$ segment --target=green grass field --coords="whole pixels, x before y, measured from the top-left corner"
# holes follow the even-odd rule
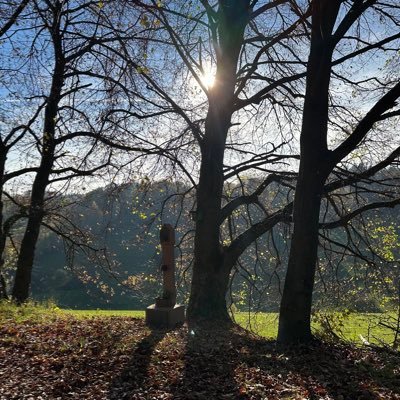
[[[145,318],[145,311],[131,310],[104,310],[100,309],[92,310],[76,310],[64,309],[63,312],[70,314],[78,318],[104,317],[122,317],[141,318]]]
[[[342,318],[339,314],[330,314],[329,320],[336,335],[345,340],[353,342],[356,344],[362,344],[361,336],[370,343],[379,344],[383,342],[387,344],[392,344],[394,337],[394,331],[379,325],[379,321],[390,316],[394,317],[394,314],[362,313],[351,313]],[[250,315],[247,313],[237,313],[235,316],[236,321],[245,328],[253,331],[261,336],[271,338],[276,338],[278,326],[278,313],[261,313]],[[323,334],[328,332],[323,328],[327,326],[314,320],[312,326],[315,333]]]
[[[360,335],[369,342],[374,343],[378,343],[382,341],[389,344],[393,342],[393,332],[387,328],[379,325],[379,321],[386,314],[370,313],[351,313],[344,317],[337,316],[340,314],[335,314],[333,323],[335,333],[343,339],[356,343],[363,343]],[[243,327],[267,338],[276,338],[278,327],[278,313],[261,313],[251,314],[243,312],[237,312],[234,316],[236,322]],[[62,310],[77,317],[93,317],[124,316],[129,317],[144,318],[144,311],[112,310]],[[320,323],[314,321],[313,328],[316,333],[324,333],[324,330]]]
[[[16,307],[6,302],[0,302],[0,324],[10,321],[21,323],[28,320],[37,323],[47,323],[64,316],[71,316],[77,318],[92,318],[123,317],[144,318],[144,311],[128,310],[77,310],[61,309],[52,304],[38,305],[27,304],[21,307]],[[388,314],[383,314],[351,313],[344,316],[337,314],[330,314],[329,322],[338,336],[345,340],[350,341],[356,344],[362,344],[361,336],[370,343],[379,344],[383,343],[390,344],[393,342],[394,335],[393,331],[380,325],[379,322],[382,318],[391,316]],[[234,316],[236,322],[243,327],[256,333],[261,336],[268,338],[276,338],[278,323],[278,313],[261,313],[251,314],[243,312],[237,312]],[[316,333],[326,333],[324,319],[319,318],[319,322],[314,320],[313,324],[313,328]]]

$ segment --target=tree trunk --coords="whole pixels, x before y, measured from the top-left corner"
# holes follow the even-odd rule
[[[3,211],[3,191],[5,167],[6,160],[7,150],[3,143],[0,143],[0,151],[1,149],[0,158],[0,299],[8,299],[6,283],[3,273],[4,259],[4,253],[6,240],[6,236],[3,227],[3,218],[4,220]]]
[[[24,235],[21,244],[19,255],[17,261],[14,285],[12,292],[12,298],[18,303],[22,303],[26,301],[29,296],[29,293],[35,250],[39,235],[42,221],[44,216],[44,211],[45,195],[54,160],[54,153],[55,149],[54,142],[54,133],[55,117],[54,113],[46,111],[45,124],[49,129],[51,124],[53,129],[44,131],[49,133],[43,147],[42,159],[32,187],[31,200],[29,209],[28,220]],[[58,108],[54,104],[51,108]],[[49,123],[49,117],[53,122]]]
[[[313,289],[318,243],[318,228],[322,186],[320,178],[311,171],[304,171],[304,178],[299,180],[296,190],[296,198],[294,210],[294,227],[288,265],[280,311],[278,340],[283,343],[306,342],[312,339],[310,321]]]
[[[331,40],[331,35],[341,3],[339,0],[317,0],[313,2],[311,48],[307,68],[306,92],[304,105],[302,129],[300,139],[301,153],[299,175],[296,188],[293,212],[294,232],[292,238],[287,271],[280,310],[278,336],[278,341],[282,343],[291,343],[306,342],[312,339],[310,321],[313,289],[317,257],[319,216],[323,186],[332,168],[330,160],[331,154],[327,147],[328,117],[328,100],[333,48]]]
[[[215,83],[213,88],[209,90],[209,107],[206,119],[204,139],[201,144],[201,153],[202,157],[197,195],[197,206],[194,257],[193,275],[187,316],[189,320],[230,320],[226,305],[226,295],[228,287],[230,269],[224,267],[224,257],[220,240],[220,225],[221,203],[224,182],[223,167],[223,161],[227,134],[230,127],[233,110],[237,63],[243,41],[244,29],[248,22],[249,12],[249,0],[226,0],[220,2],[218,13],[218,30],[219,42],[216,46],[217,58],[217,67]]]
[[[228,290],[228,286],[230,273],[230,269],[224,268],[223,263],[220,258],[219,260],[210,260],[214,264],[207,264],[212,267],[198,268],[193,270],[197,272],[193,274],[188,312],[188,320],[199,322],[203,320],[212,321],[217,321],[230,322],[230,317],[227,310],[226,301],[226,294]],[[203,245],[207,246],[207,241]],[[205,262],[204,259],[199,262]],[[204,263],[203,266],[208,265]],[[198,248],[200,247],[198,243]]]
[[[18,258],[15,279],[11,297],[19,304],[23,303],[28,299],[34,258],[34,255],[37,241],[39,236],[41,223],[43,218],[43,200],[41,203],[39,199],[35,199],[35,205],[31,206],[27,226],[21,244],[20,252]],[[36,204],[37,209],[34,209]]]
[[[28,299],[35,251],[44,214],[45,195],[53,165],[55,156],[55,133],[58,110],[58,106],[61,99],[62,88],[64,81],[64,73],[65,61],[63,55],[61,39],[58,33],[59,26],[55,26],[53,33],[54,54],[55,58],[55,65],[50,93],[45,110],[44,121],[43,140],[41,162],[33,183],[29,210],[28,221],[22,241],[16,267],[16,272],[14,284],[12,292],[12,298],[19,304],[24,302]],[[60,24],[59,20],[54,24]]]
[[[216,320],[229,320],[225,299],[230,271],[223,270],[223,254],[219,239],[220,229],[219,225],[221,209],[221,201],[223,186],[223,157],[226,137],[229,127],[231,115],[230,111],[219,107],[218,103],[211,103],[206,123],[206,135],[202,148],[202,159],[199,183],[197,191],[197,201],[196,224],[193,276],[188,311],[188,319],[193,320],[207,319]]]

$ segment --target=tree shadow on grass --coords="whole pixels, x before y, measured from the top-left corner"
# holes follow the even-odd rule
[[[144,387],[152,383],[147,381],[149,380],[149,370],[151,363],[153,353],[158,343],[162,341],[169,330],[158,330],[154,329],[136,345],[128,363],[125,368],[111,383],[109,391],[108,399],[113,400],[135,399],[143,398]]]

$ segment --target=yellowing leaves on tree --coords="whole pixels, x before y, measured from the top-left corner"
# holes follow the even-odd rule
[[[145,213],[141,212],[139,214],[139,218],[143,220],[147,219],[147,215]]]
[[[149,18],[144,14],[140,19],[140,24],[144,27],[148,28],[150,25]]]
[[[143,66],[138,66],[136,69],[136,71],[140,74],[147,74],[149,73],[149,69],[147,67]]]

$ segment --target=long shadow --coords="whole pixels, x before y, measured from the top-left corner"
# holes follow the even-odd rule
[[[112,382],[109,389],[109,394],[107,398],[111,400],[121,400],[135,398],[135,393],[142,393],[148,379],[148,370],[151,362],[151,358],[155,348],[160,341],[164,338],[168,331],[169,330],[158,330],[154,329],[138,343],[133,352],[126,367]],[[151,381],[147,383],[151,385]]]
[[[324,392],[334,399],[354,400],[353,399],[365,400],[382,399],[382,395],[377,388],[384,389],[386,393],[383,398],[388,399],[400,399],[400,376],[394,374],[394,367],[400,363],[400,355],[395,356],[390,361],[387,357],[382,363],[381,356],[372,350],[367,351],[355,348],[348,344],[320,342],[316,341],[313,345],[294,350],[289,348],[285,353],[293,363],[292,369],[303,376],[304,380],[309,383],[309,399],[319,399]]]
[[[235,379],[235,369],[237,364],[237,360],[234,353],[231,357],[227,356],[231,351],[236,352],[232,347],[236,345],[229,340],[230,336],[223,327],[217,328],[211,328],[189,327],[188,330],[185,352],[183,357],[184,363],[181,381],[170,389],[173,394],[173,399],[179,400],[188,399],[193,400],[197,399],[202,400],[208,399],[212,400],[221,399],[240,399],[244,398],[240,393],[240,386]]]
[[[136,345],[122,373],[112,381],[107,399],[113,400],[138,399],[212,400],[241,399],[267,399],[271,400],[303,398],[312,400],[317,399],[354,400],[400,399],[400,374],[396,369],[400,363],[400,355],[396,354],[390,355],[357,349],[338,343],[329,344],[321,342],[315,342],[308,346],[285,348],[278,348],[275,341],[260,338],[239,327],[228,329],[224,327],[200,328],[184,327],[174,331],[154,330]],[[162,341],[162,348],[154,349]]]
[[[241,360],[248,368],[255,368],[262,371],[261,385],[267,376],[266,383],[277,388],[277,394],[281,389],[281,383],[285,386],[284,390],[289,397],[291,388],[295,396],[296,386],[304,390],[302,395],[309,400],[325,398],[348,400],[400,399],[400,374],[395,375],[393,369],[400,364],[400,355],[393,355],[388,368],[382,368],[378,354],[372,352],[364,352],[360,349],[338,343],[326,343],[317,341],[307,346],[302,346],[281,348],[277,347],[275,342],[256,338],[246,340],[246,347],[254,350],[242,355]],[[383,397],[377,388],[386,390]],[[270,393],[268,398],[274,398]],[[388,364],[387,358],[384,364]]]
[[[228,335],[222,331],[214,330],[206,331],[198,330],[189,335],[184,359],[183,378],[178,384],[170,388],[174,399],[272,399],[287,399],[304,398],[312,400],[325,398],[343,400],[357,400],[400,399],[400,376],[393,373],[393,369],[400,364],[400,355],[393,355],[390,368],[382,368],[378,366],[380,356],[375,353],[367,353],[347,345],[316,342],[309,346],[282,349],[276,346],[276,341],[266,340],[242,331],[236,328],[229,331]]]

